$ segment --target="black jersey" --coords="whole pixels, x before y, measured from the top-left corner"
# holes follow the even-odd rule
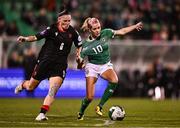
[[[40,61],[45,59],[46,60],[50,60],[59,63],[67,63],[67,59],[68,55],[70,52],[72,45],[73,42],[76,47],[81,47],[82,43],[81,42],[81,38],[77,31],[71,26],[64,32],[60,32],[58,29],[57,24],[54,24],[49,27],[48,27],[43,31],[37,34],[36,33],[37,40],[39,40],[43,38],[45,38],[45,44],[43,45],[41,50],[39,54],[38,60]]]

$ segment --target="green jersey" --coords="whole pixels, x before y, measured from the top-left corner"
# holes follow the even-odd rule
[[[88,61],[91,63],[96,64],[104,64],[110,61],[110,57],[109,44],[109,39],[113,38],[114,34],[114,31],[111,29],[105,29],[100,32],[100,36],[96,39],[94,40],[90,40],[89,38],[84,41],[83,42],[82,46],[81,57],[83,58],[87,56],[88,57]]]

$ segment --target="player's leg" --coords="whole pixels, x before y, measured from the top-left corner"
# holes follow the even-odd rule
[[[19,85],[15,88],[14,93],[16,94],[20,93],[23,89],[30,91],[32,91],[37,87],[40,82],[40,81],[35,79],[31,77],[31,79],[30,80],[26,80],[24,81]]]
[[[103,74],[102,72],[101,77],[107,80],[109,81],[107,82],[109,82],[107,87],[104,92],[99,104],[98,105],[96,108],[96,113],[101,116],[103,115],[102,110],[103,105],[105,104],[107,100],[111,97],[118,84],[118,78],[114,70],[113,69],[110,69],[106,70]]]
[[[38,85],[40,82],[40,81],[44,79],[46,74],[46,69],[48,69],[44,67],[48,64],[41,62],[37,64],[35,65],[37,66],[35,66],[30,80],[26,80],[21,83],[21,84],[16,87],[14,93],[15,91],[15,95],[16,94],[20,93],[23,89],[25,89],[29,91],[31,91],[35,89]]]
[[[59,76],[55,76],[57,77],[53,77],[49,78],[49,81],[50,85],[48,94],[45,98],[39,114],[36,118],[37,121],[47,120],[48,119],[45,115],[46,113],[49,109],[49,108],[55,99],[56,94],[58,90],[62,84],[63,83],[63,79]]]
[[[79,120],[83,120],[84,112],[85,110],[93,99],[94,97],[95,88],[95,84],[97,80],[97,78],[96,77],[88,76],[90,77],[86,77],[86,96],[82,101],[82,102],[79,113],[78,114],[78,118]]]

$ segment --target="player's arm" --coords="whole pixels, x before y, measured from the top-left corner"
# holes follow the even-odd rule
[[[76,58],[77,65],[77,69],[83,69],[85,67],[85,63],[83,59],[80,57],[78,58]]]
[[[84,56],[85,58],[84,53],[82,50],[82,47],[80,47],[76,57],[77,67],[77,69],[83,69],[85,67]]]
[[[76,58],[77,60],[80,56],[80,53],[82,49],[82,45],[81,47],[77,47],[76,50]]]
[[[17,39],[17,40],[19,43],[26,42],[31,42],[39,40],[47,37],[51,36],[51,33],[55,32],[53,31],[52,31],[51,27],[47,27],[47,28],[40,32],[35,35],[27,36],[19,36]]]
[[[23,36],[19,36],[17,39],[17,42],[21,43],[24,42],[30,42],[37,41],[37,37],[35,36],[25,36],[27,37]]]
[[[136,29],[136,30],[140,31],[141,30],[143,26],[142,22],[140,22],[136,24],[128,27],[123,28],[118,30],[114,30],[114,35],[124,35]]]

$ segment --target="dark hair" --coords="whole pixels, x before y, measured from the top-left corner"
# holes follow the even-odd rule
[[[64,4],[61,8],[59,14],[58,12],[58,17],[60,17],[60,16],[69,14],[69,12],[65,5]]]

